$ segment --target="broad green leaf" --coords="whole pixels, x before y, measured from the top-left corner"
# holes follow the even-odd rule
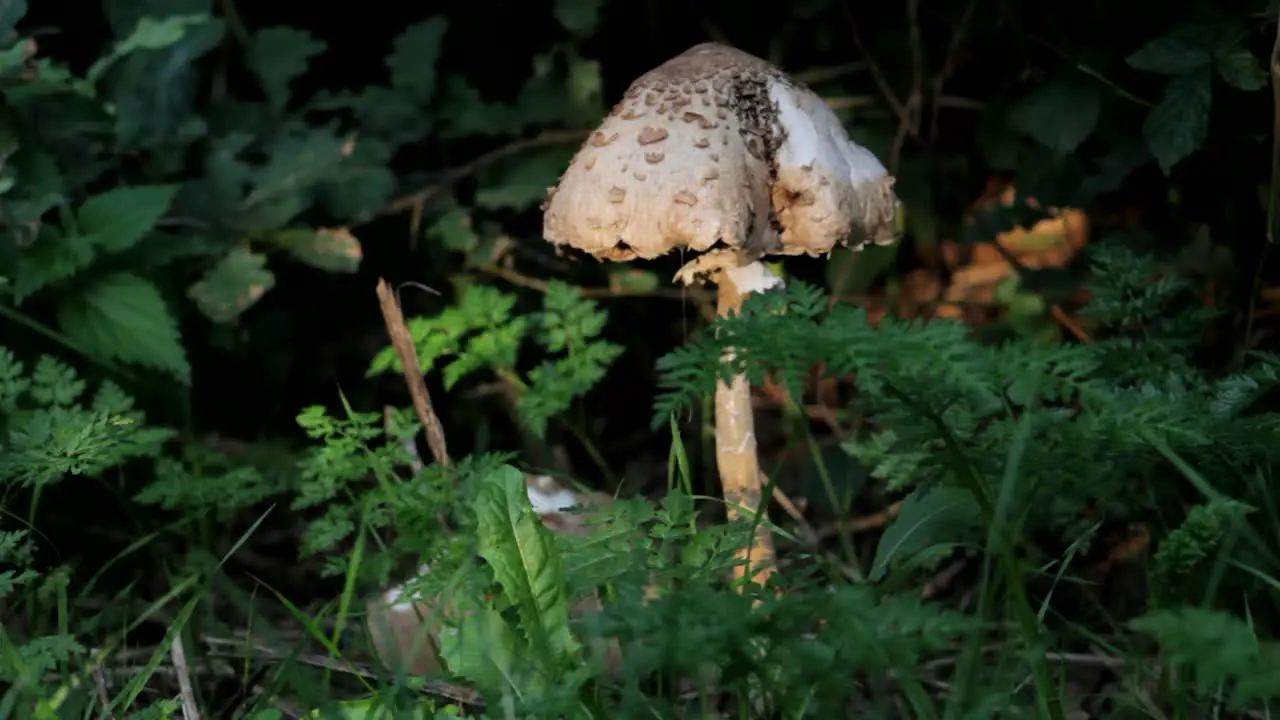
[[[214,0],[104,0],[102,8],[114,35],[123,38],[134,32],[139,22],[148,17],[162,20],[176,16],[203,14],[208,15],[214,11]]]
[[[252,189],[244,199],[236,220],[237,227],[247,230],[268,231],[287,225],[312,204],[315,189],[330,179],[343,162],[346,150],[344,141],[328,130],[314,129],[303,134],[280,137],[268,147],[270,158],[267,164],[254,173]]]
[[[178,185],[151,185],[119,188],[91,197],[82,204],[77,213],[77,219],[81,232],[90,236],[97,246],[109,252],[119,252],[132,247],[155,228],[156,224],[168,209],[178,189]]]
[[[268,239],[282,247],[301,262],[316,268],[333,272],[351,273],[358,270],[362,257],[362,248],[359,240],[346,228],[325,228],[317,230],[301,229],[293,229],[271,234]]]
[[[1072,153],[1095,129],[1102,107],[1101,94],[1095,81],[1077,72],[1069,72],[1061,75],[1034,91],[1011,109],[1010,120],[1014,127],[1059,154]]]
[[[28,11],[28,0],[0,0],[0,43],[9,43],[16,39],[14,32],[17,23],[25,17]]]
[[[1244,48],[1233,48],[1218,55],[1215,59],[1215,65],[1223,80],[1236,89],[1247,91],[1259,90],[1268,84],[1268,76],[1256,56]]]
[[[205,76],[199,60],[221,44],[226,28],[225,22],[218,18],[205,18],[197,22],[188,23],[180,39],[162,49],[133,53],[118,58],[99,84],[104,99],[113,106],[117,137],[114,144],[122,150],[144,149],[151,153],[148,158],[155,172],[180,173],[186,165],[186,146],[204,137],[208,129],[207,121],[195,108],[202,99],[202,86]]]
[[[1206,66],[1173,79],[1169,82],[1159,103],[1149,114],[1144,123],[1143,134],[1149,149],[1158,162],[1162,170],[1167,174],[1173,166],[1198,148],[1207,135],[1212,97],[1210,68]]]
[[[476,192],[475,205],[488,209],[500,209],[505,208],[521,210],[540,203],[546,196],[547,188],[553,186],[578,148],[568,145],[544,148],[513,158],[492,171],[485,173],[485,185]]]
[[[506,597],[517,609],[525,635],[534,653],[534,659],[544,665],[562,665],[577,652],[577,644],[569,630],[568,602],[561,560],[551,535],[532,511],[524,475],[513,467],[503,466],[483,479],[475,503],[478,526],[479,553],[489,564]]]
[[[1133,68],[1144,71],[1173,75],[1181,75],[1204,67],[1212,61],[1212,54],[1206,47],[1183,34],[1170,34],[1153,40],[1127,58],[1127,63]]]
[[[449,250],[467,253],[474,249],[478,243],[479,239],[474,228],[471,215],[465,208],[457,207],[448,210],[426,228],[427,238],[438,240]]]
[[[65,236],[54,228],[43,228],[36,239],[27,247],[20,250],[10,281],[15,304],[20,304],[29,297],[54,283],[71,278],[91,265],[96,256],[93,240],[81,235]]]
[[[440,635],[440,656],[448,670],[457,676],[473,683],[486,695],[497,696],[513,690],[520,692],[540,689],[546,684],[538,681],[540,676],[531,670],[527,661],[528,647],[497,611],[491,608],[480,608],[463,618],[456,628],[445,628]]]
[[[190,384],[190,368],[176,323],[157,287],[149,281],[127,272],[118,272],[98,278],[84,289],[83,294],[66,296],[57,309],[57,318],[60,329],[88,355],[137,364],[167,372],[186,384]]]
[[[290,97],[290,83],[307,72],[311,59],[325,51],[327,44],[303,30],[286,26],[278,26],[258,30],[247,50],[247,63],[260,79],[272,107],[279,110],[286,106]]]
[[[448,139],[472,136],[485,136],[506,135],[518,132],[524,125],[521,115],[516,109],[504,103],[486,101],[475,88],[459,75],[447,75],[442,90],[443,107],[441,113],[442,137]]]
[[[600,12],[605,0],[556,0],[552,10],[556,18],[566,30],[578,35],[590,35],[598,25]]]
[[[386,61],[391,75],[391,83],[393,87],[410,92],[418,103],[426,103],[434,97],[437,83],[437,65],[441,51],[443,38],[448,28],[448,20],[437,14],[407,28],[394,40],[393,49]]]
[[[968,529],[977,526],[981,517],[979,506],[969,492],[959,488],[940,486],[926,490],[916,490],[904,501],[897,516],[881,536],[869,576],[872,581],[882,580],[892,565],[907,562],[924,552],[943,544],[952,544]]]
[[[238,317],[274,286],[275,277],[266,266],[266,257],[238,246],[229,252],[198,281],[188,288],[187,295],[210,320],[219,323],[229,322]]]
[[[190,28],[201,26],[212,19],[208,14],[191,14],[189,15],[175,15],[162,18],[142,17],[129,35],[114,46],[111,51],[97,60],[86,73],[86,79],[91,83],[96,83],[109,68],[120,59],[141,50],[159,50],[173,46],[183,39]]]

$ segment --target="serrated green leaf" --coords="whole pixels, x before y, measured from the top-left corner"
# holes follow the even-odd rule
[[[1218,55],[1215,59],[1215,65],[1220,75],[1226,83],[1237,89],[1245,91],[1256,91],[1266,86],[1268,82],[1268,76],[1257,58],[1245,48],[1233,48]]]
[[[908,561],[920,554],[942,543],[955,543],[968,528],[977,526],[981,518],[980,507],[968,491],[947,486],[941,486],[926,490],[916,490],[905,500],[896,517],[885,530],[878,544],[869,577],[873,581],[882,580],[892,565]]]
[[[1173,79],[1168,83],[1160,102],[1149,114],[1144,123],[1143,134],[1149,149],[1157,160],[1162,170],[1167,174],[1173,166],[1196,150],[1207,136],[1212,98],[1210,69],[1207,65],[1199,69]]]
[[[252,189],[244,199],[235,224],[245,230],[270,231],[286,225],[310,206],[317,188],[327,182],[344,160],[345,142],[328,130],[314,129],[304,134],[280,137],[269,146],[270,158],[267,164],[254,173]]]
[[[471,215],[465,208],[455,207],[447,211],[427,227],[426,232],[428,238],[440,240],[445,248],[457,252],[470,253],[480,241],[474,228]]]
[[[600,10],[603,5],[603,0],[556,0],[553,8],[553,12],[556,18],[567,31],[580,35],[590,35],[598,25]]]
[[[222,19],[191,14],[180,39],[162,48],[126,54],[122,57],[113,51],[114,60],[109,72],[104,72],[100,82],[103,98],[113,106],[117,148],[145,149],[155,152],[148,158],[158,171],[178,174],[184,166],[186,147],[204,136],[208,128],[207,120],[195,110],[205,73],[197,61],[221,43],[227,26]]]
[[[212,322],[223,323],[232,321],[254,304],[274,286],[275,277],[266,266],[266,257],[239,246],[228,253],[198,281],[188,288],[187,295]]]
[[[15,304],[20,304],[35,293],[57,282],[71,278],[91,265],[96,256],[94,245],[91,239],[80,235],[65,236],[54,227],[38,228],[39,234],[31,246],[20,250],[10,281]]]
[[[506,597],[517,609],[525,635],[537,658],[544,658],[558,664],[567,662],[577,651],[577,644],[569,629],[568,601],[560,555],[551,535],[533,512],[523,472],[509,466],[503,466],[484,478],[475,501],[475,510],[478,524],[479,554],[487,561]]]
[[[63,299],[56,312],[59,328],[86,353],[106,359],[138,364],[170,373],[185,384],[190,384],[190,368],[176,323],[157,287],[149,281],[127,272],[118,272],[98,278],[87,286],[82,294],[69,296]]]
[[[1212,54],[1207,48],[1183,34],[1176,33],[1163,36],[1151,41],[1127,58],[1127,63],[1133,68],[1149,72],[1174,75],[1181,75],[1206,66],[1212,61]]]
[[[463,78],[455,75],[448,75],[443,86],[443,109],[440,121],[444,128],[441,134],[443,138],[455,138],[473,136],[488,136],[512,134],[519,131],[523,125],[520,113],[514,108],[504,103],[485,101],[478,91]]]
[[[306,73],[311,59],[325,51],[327,47],[326,43],[314,37],[307,31],[287,26],[263,28],[255,34],[247,50],[247,64],[259,77],[272,107],[278,110],[286,106],[290,97],[290,83]]]
[[[526,659],[529,653],[525,644],[497,610],[485,607],[478,609],[462,618],[457,627],[443,629],[440,638],[440,656],[448,670],[457,676],[473,683],[485,693],[497,696],[512,690],[523,692],[540,689],[539,674],[532,671]]]
[[[485,185],[476,192],[475,205],[488,209],[524,209],[541,202],[546,196],[547,188],[553,185],[576,151],[575,147],[566,145],[545,148],[513,158],[492,171],[485,173]]]
[[[90,236],[96,246],[109,252],[119,252],[131,248],[151,231],[169,207],[178,189],[178,185],[150,185],[119,188],[91,197],[82,204],[77,213],[77,220],[82,233]]]
[[[1014,106],[1010,114],[1010,121],[1015,128],[1059,154],[1066,154],[1074,151],[1095,129],[1102,107],[1101,93],[1096,82],[1075,71],[1059,76],[1036,90]]]
[[[437,65],[441,51],[443,38],[448,28],[448,20],[442,16],[437,15],[408,27],[394,40],[392,53],[388,56],[386,62],[390,72],[392,86],[410,93],[418,103],[425,103],[431,100],[435,93],[437,81]]]

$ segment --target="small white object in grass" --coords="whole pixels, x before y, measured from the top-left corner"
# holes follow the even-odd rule
[[[553,513],[578,507],[581,503],[576,494],[560,485],[551,476],[545,475],[529,476],[527,483],[527,491],[529,499],[535,513],[540,514]]]
[[[725,273],[740,294],[760,293],[784,285],[783,279],[758,260],[744,266],[728,269]]]
[[[413,604],[417,598],[410,597],[403,600],[401,599],[405,594],[407,583],[394,586],[388,589],[383,596],[384,602],[391,606],[392,610],[398,612],[413,612]],[[422,577],[430,572],[430,567],[425,564],[421,564],[417,571],[417,576]]]
[[[534,512],[540,515],[558,512],[582,505],[576,494],[558,484],[550,475],[528,476],[527,485],[527,494]],[[414,603],[422,600],[411,595],[406,597],[406,583],[388,588],[383,595],[384,602],[389,605],[394,612],[415,612]],[[417,576],[422,577],[430,572],[430,567],[424,563],[417,569]]]

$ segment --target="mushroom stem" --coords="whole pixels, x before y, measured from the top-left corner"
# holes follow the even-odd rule
[[[716,459],[729,520],[744,518],[755,522],[755,531],[750,546],[739,551],[737,556],[746,562],[734,569],[735,580],[739,580],[749,571],[754,582],[763,584],[775,571],[775,552],[772,534],[767,524],[766,505],[762,502],[765,480],[759,465],[749,384],[745,374],[735,374],[729,383],[718,381],[715,396],[715,425]],[[747,295],[780,285],[782,281],[758,261],[716,273],[715,279],[718,289],[717,315],[726,317],[738,312]],[[734,352],[731,348],[725,355],[726,362],[732,358]]]

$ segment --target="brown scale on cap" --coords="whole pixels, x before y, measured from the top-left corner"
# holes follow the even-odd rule
[[[682,247],[701,253],[718,244],[740,250],[746,260],[769,254],[824,254],[837,243],[892,242],[892,219],[896,206],[891,179],[871,153],[853,144],[830,109],[814,93],[766,61],[722,44],[706,43],[694,47],[638,78],[581,148],[544,203],[544,236],[556,246],[568,245],[606,260],[650,259]]]

